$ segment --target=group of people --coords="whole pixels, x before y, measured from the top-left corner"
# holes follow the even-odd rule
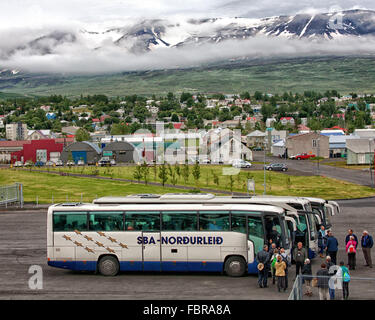
[[[308,257],[308,253],[302,242],[298,242],[292,253],[295,262],[296,270],[296,276],[301,274],[303,283],[306,285],[306,290],[305,295],[312,296],[312,285],[317,286],[320,300],[331,300],[335,299],[335,289],[339,288],[343,290],[343,299],[348,299],[349,295],[350,270],[355,270],[356,266],[356,256],[359,243],[357,238],[352,229],[349,229],[345,241],[345,250],[348,258],[346,267],[344,261],[340,261],[339,266],[337,264],[337,255],[339,244],[338,240],[334,236],[331,230],[327,231],[321,226],[318,239],[319,254],[321,258],[325,258],[315,276],[313,276],[311,262]],[[271,272],[273,285],[277,282],[277,288],[279,292],[288,290],[288,270],[291,266],[290,258],[285,252],[285,248],[279,248],[270,240],[269,245],[264,245],[262,250],[257,253],[256,258],[258,265],[258,285],[262,288],[266,288],[270,271]],[[364,229],[360,242],[365,261],[367,267],[372,268],[371,249],[373,246],[373,237]],[[335,281],[340,284],[333,285]]]
[[[316,279],[320,300],[335,300],[335,289],[342,289],[343,295],[343,299],[348,299],[349,295],[350,270],[356,270],[356,257],[358,245],[359,245],[358,238],[354,233],[352,229],[348,229],[348,233],[345,239],[345,251],[347,255],[347,266],[344,261],[340,261],[339,266],[337,266],[337,254],[339,245],[338,241],[333,235],[332,231],[326,231],[323,226],[320,227],[318,240],[319,252],[320,257],[325,259],[316,275]],[[373,239],[366,229],[364,230],[360,241],[364,258],[366,263],[366,267],[372,268],[371,248],[373,247]],[[306,295],[311,296],[312,294],[311,288],[312,272],[306,277],[302,271],[303,279],[307,279],[311,281],[305,281],[307,290]]]
[[[257,253],[256,258],[258,262],[258,284],[260,288],[264,288],[268,287],[268,275],[271,270],[272,277],[272,283],[275,284],[277,280],[277,287],[279,292],[283,291],[284,293],[288,287],[288,269],[291,265],[290,257],[286,253],[284,248],[277,248],[276,244],[271,241],[269,245],[264,245],[262,250]]]

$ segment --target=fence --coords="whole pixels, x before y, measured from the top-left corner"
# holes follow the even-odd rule
[[[327,286],[327,290],[320,289],[316,286],[312,286],[313,282],[310,282],[310,286],[308,288],[308,282],[304,280],[309,278],[299,275],[298,275],[295,280],[291,291],[288,300],[344,300],[344,287],[341,276],[336,275],[327,277],[313,275],[308,277],[315,279],[325,280]],[[348,282],[348,300],[375,300],[375,278],[354,277],[351,273],[349,284]],[[353,273],[357,271],[352,271]],[[306,293],[310,292],[310,294]]]
[[[15,185],[10,185],[0,186],[0,206],[4,206],[6,207],[10,205],[19,204],[22,209],[23,205],[23,185],[18,183],[13,184]]]

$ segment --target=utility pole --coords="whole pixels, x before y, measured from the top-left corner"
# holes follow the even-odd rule
[[[318,157],[317,162],[317,175],[319,175],[319,168],[320,170],[319,166],[320,162],[319,156],[320,158],[320,138],[318,138],[317,141],[317,159]]]
[[[265,169],[266,161],[266,139],[264,142],[264,169],[263,167],[264,173],[264,193],[262,194],[266,195],[266,167]]]
[[[371,144],[372,139],[369,139],[369,168],[371,180],[371,186],[374,187],[374,178],[372,173],[371,162],[372,159]],[[375,157],[374,155],[374,159],[375,161]],[[374,165],[375,167],[375,162]]]

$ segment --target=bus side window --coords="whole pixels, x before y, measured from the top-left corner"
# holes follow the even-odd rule
[[[232,214],[231,223],[231,230],[236,232],[245,233],[246,235],[246,216],[242,215],[240,215]]]
[[[253,241],[255,250],[255,252],[259,252],[263,247],[265,240],[263,226],[262,218],[260,217],[248,217],[248,218],[249,240]]]
[[[229,212],[221,211],[201,211],[199,216],[199,220],[200,230],[205,231],[228,231],[230,230],[229,219]]]
[[[54,230],[55,231],[75,231],[73,230],[86,231],[87,229],[87,214],[85,213],[76,212],[72,213],[62,212],[56,212],[53,214]]]
[[[134,231],[132,230],[139,231],[160,231],[160,216],[158,212],[145,212],[147,211],[137,212],[133,211],[131,212],[127,212],[125,216],[125,230],[130,231]]]
[[[123,229],[123,214],[120,212],[95,212],[90,214],[90,220],[89,218],[90,223],[89,225],[90,231],[122,231]]]
[[[197,211],[164,211],[162,214],[162,231],[197,231]]]

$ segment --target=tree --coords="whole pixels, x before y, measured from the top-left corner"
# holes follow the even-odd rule
[[[76,141],[80,142],[83,141],[89,141],[90,139],[90,135],[88,131],[83,128],[79,128],[81,129],[78,129],[75,136],[76,136]]]
[[[141,165],[137,165],[134,170],[133,175],[134,179],[136,179],[139,183],[141,179],[142,179],[143,175],[143,169]]]
[[[186,163],[185,163],[182,168],[182,174],[185,184],[187,184],[189,179],[190,172],[189,165]]]
[[[177,114],[173,113],[171,118],[171,122],[179,122],[179,118]]]
[[[167,166],[166,168],[165,163],[164,163],[160,166],[159,171],[159,177],[162,183],[162,184],[164,188],[166,181],[167,183],[168,177]]]
[[[200,171],[200,166],[198,162],[197,161],[193,167],[192,174],[194,178],[196,186],[200,185],[199,184],[199,180],[201,172]]]
[[[142,173],[145,184],[147,185],[148,181],[149,173],[150,170],[145,160],[144,163],[142,165]]]

